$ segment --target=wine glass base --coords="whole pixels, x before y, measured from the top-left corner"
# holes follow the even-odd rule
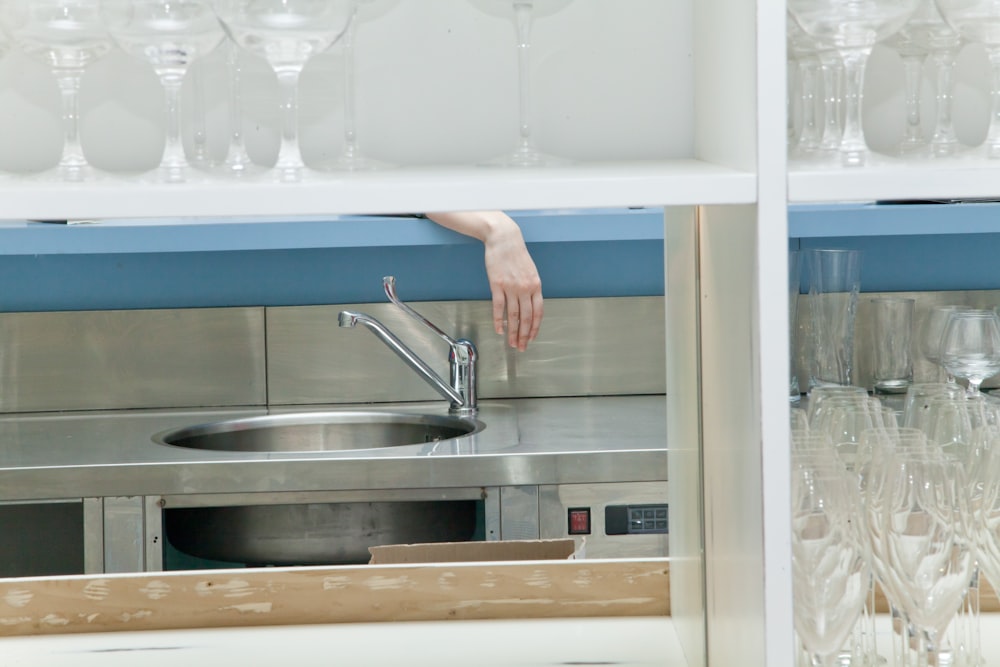
[[[335,160],[328,162],[324,162],[316,167],[317,171],[326,172],[341,172],[374,171],[395,168],[392,164],[371,158],[355,154],[354,155],[344,154]]]
[[[547,154],[530,147],[520,147],[512,152],[483,162],[481,166],[498,167],[522,168],[563,166],[573,163],[569,159]]]
[[[77,183],[86,183],[102,181],[114,177],[110,173],[99,170],[87,164],[81,165],[75,164],[71,166],[61,165],[39,172],[18,174],[17,177],[29,179],[33,181],[48,183],[62,183],[66,184]]]

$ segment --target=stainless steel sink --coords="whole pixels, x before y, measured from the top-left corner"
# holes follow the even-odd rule
[[[477,526],[477,500],[365,502],[273,504],[166,509],[163,523],[170,543],[184,553],[213,560],[260,565],[337,564],[368,562],[368,547],[396,543],[463,541],[471,539]],[[161,444],[205,450],[237,452],[299,453],[366,449],[438,443],[479,432],[486,426],[474,418],[398,412],[345,410],[337,411],[281,414],[230,420],[191,426],[155,435],[152,439]]]
[[[154,440],[163,444],[204,450],[244,452],[313,452],[379,448],[430,443],[472,434],[482,430],[485,425],[472,418],[465,417],[378,411],[331,411],[260,416],[191,426],[156,435]]]

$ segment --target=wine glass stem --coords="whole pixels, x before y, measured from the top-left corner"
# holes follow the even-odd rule
[[[935,102],[936,120],[931,142],[935,154],[941,156],[952,154],[958,145],[952,118],[952,81],[954,68],[955,52],[951,49],[931,54],[931,59],[935,76]]]
[[[79,95],[82,73],[78,68],[65,68],[56,70],[55,74],[60,92],[62,105],[62,124],[64,135],[63,149],[58,168],[62,176],[67,180],[75,181],[82,180],[87,163],[82,148],[79,135]]]
[[[926,56],[922,54],[903,57],[906,121],[902,146],[915,146],[923,143],[920,106],[923,72],[923,67]]]
[[[281,123],[282,133],[278,159],[275,168],[281,181],[294,181],[299,180],[304,166],[301,156],[298,141],[298,92],[299,68],[287,68],[276,72],[281,93]]]
[[[991,47],[988,51],[991,73],[990,97],[991,101],[990,119],[986,142],[987,158],[1000,158],[1000,48]]]
[[[344,147],[343,151],[345,159],[351,160],[357,156],[357,140],[355,106],[354,36],[356,30],[358,3],[352,1],[351,17],[342,37],[343,42],[344,64],[343,90],[344,98]]]
[[[845,113],[844,130],[840,148],[842,161],[845,166],[859,166],[865,163],[867,147],[864,137],[862,122],[862,103],[864,75],[869,49],[865,48],[847,48],[842,51],[846,87],[845,92]]]
[[[979,386],[981,381],[977,380],[969,379],[966,393],[967,397],[971,398],[975,398],[980,395]]]
[[[166,140],[160,168],[163,179],[170,182],[176,182],[184,180],[184,173],[186,165],[186,160],[181,137],[181,122],[180,113],[181,91],[183,80],[183,74],[173,73],[168,73],[161,76],[161,81],[165,92],[166,110]]]
[[[824,126],[820,145],[823,150],[833,151],[839,147],[842,133],[840,115],[842,79],[843,65],[837,55],[829,50],[821,54],[823,89]]]
[[[233,171],[240,171],[246,168],[251,162],[246,151],[242,123],[243,119],[242,100],[242,70],[240,62],[240,47],[234,43],[230,43],[227,62],[230,82],[230,143],[227,156],[226,165]]]
[[[207,140],[205,98],[205,88],[204,77],[200,67],[196,63],[191,70],[191,90],[193,110],[193,159],[196,164],[207,161]]]
[[[519,103],[519,125],[520,147],[522,151],[530,151],[532,147],[531,131],[529,118],[530,114],[530,36],[533,14],[533,6],[531,2],[514,2],[514,9],[517,35]]]

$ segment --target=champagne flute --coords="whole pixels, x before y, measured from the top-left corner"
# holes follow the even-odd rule
[[[159,77],[166,96],[166,141],[158,172],[158,180],[165,182],[183,182],[189,178],[189,166],[181,140],[180,101],[182,84],[191,63],[210,52],[220,43],[224,35],[212,11],[208,0],[101,0],[102,14],[109,30],[119,45],[125,52],[149,62]]]
[[[915,11],[919,0],[787,0],[788,9],[794,19],[806,33],[819,40],[830,43],[837,49],[844,63],[845,87],[845,112],[844,129],[840,144],[841,162],[845,167],[861,166],[867,161],[868,151],[862,128],[862,91],[865,67],[874,44],[899,30]]]
[[[79,182],[93,178],[95,174],[84,154],[79,135],[79,92],[84,71],[90,64],[106,54],[112,48],[112,41],[101,20],[99,0],[6,0],[0,7],[0,20],[13,40],[26,55],[49,65],[58,85],[62,100],[63,150],[58,164],[48,175],[60,180]]]
[[[228,34],[239,46],[266,59],[275,71],[281,91],[282,135],[278,158],[274,168],[280,182],[297,182],[302,180],[306,167],[302,159],[298,139],[298,85],[301,72],[307,62],[314,56],[325,51],[343,37],[351,22],[355,6],[352,0],[212,0],[215,12]]]
[[[984,380],[1000,372],[1000,317],[992,310],[966,310],[953,313],[945,327],[941,343],[941,363],[955,377],[965,378],[968,382],[967,397],[979,397],[979,387]]]

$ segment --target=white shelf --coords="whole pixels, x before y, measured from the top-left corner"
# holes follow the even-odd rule
[[[438,168],[414,168],[340,175],[322,174],[301,183],[251,182],[207,179],[180,184],[144,183],[141,178],[108,178],[99,182],[74,185],[34,181],[29,178],[0,180],[0,219],[56,219],[209,216],[284,216],[368,213],[398,213],[472,209],[502,209],[506,210],[753,203],[757,194],[755,175],[695,160],[680,160],[659,162],[595,163],[548,169]]]
[[[669,617],[649,618],[614,618],[548,619],[505,621],[458,621],[325,625],[89,633],[78,635],[3,638],[4,664],[38,667],[130,667],[139,663],[151,667],[238,665],[247,666],[289,664],[306,667],[346,664],[364,666],[433,667],[571,665],[615,665],[637,667],[657,664],[682,666],[687,664]]]
[[[859,168],[813,168],[793,162],[789,162],[788,192],[789,200],[794,203],[890,200],[965,199],[998,197],[997,183],[1000,176],[1000,160],[995,163],[985,160],[955,158],[929,161],[902,161],[876,156],[872,157],[869,165]]]

